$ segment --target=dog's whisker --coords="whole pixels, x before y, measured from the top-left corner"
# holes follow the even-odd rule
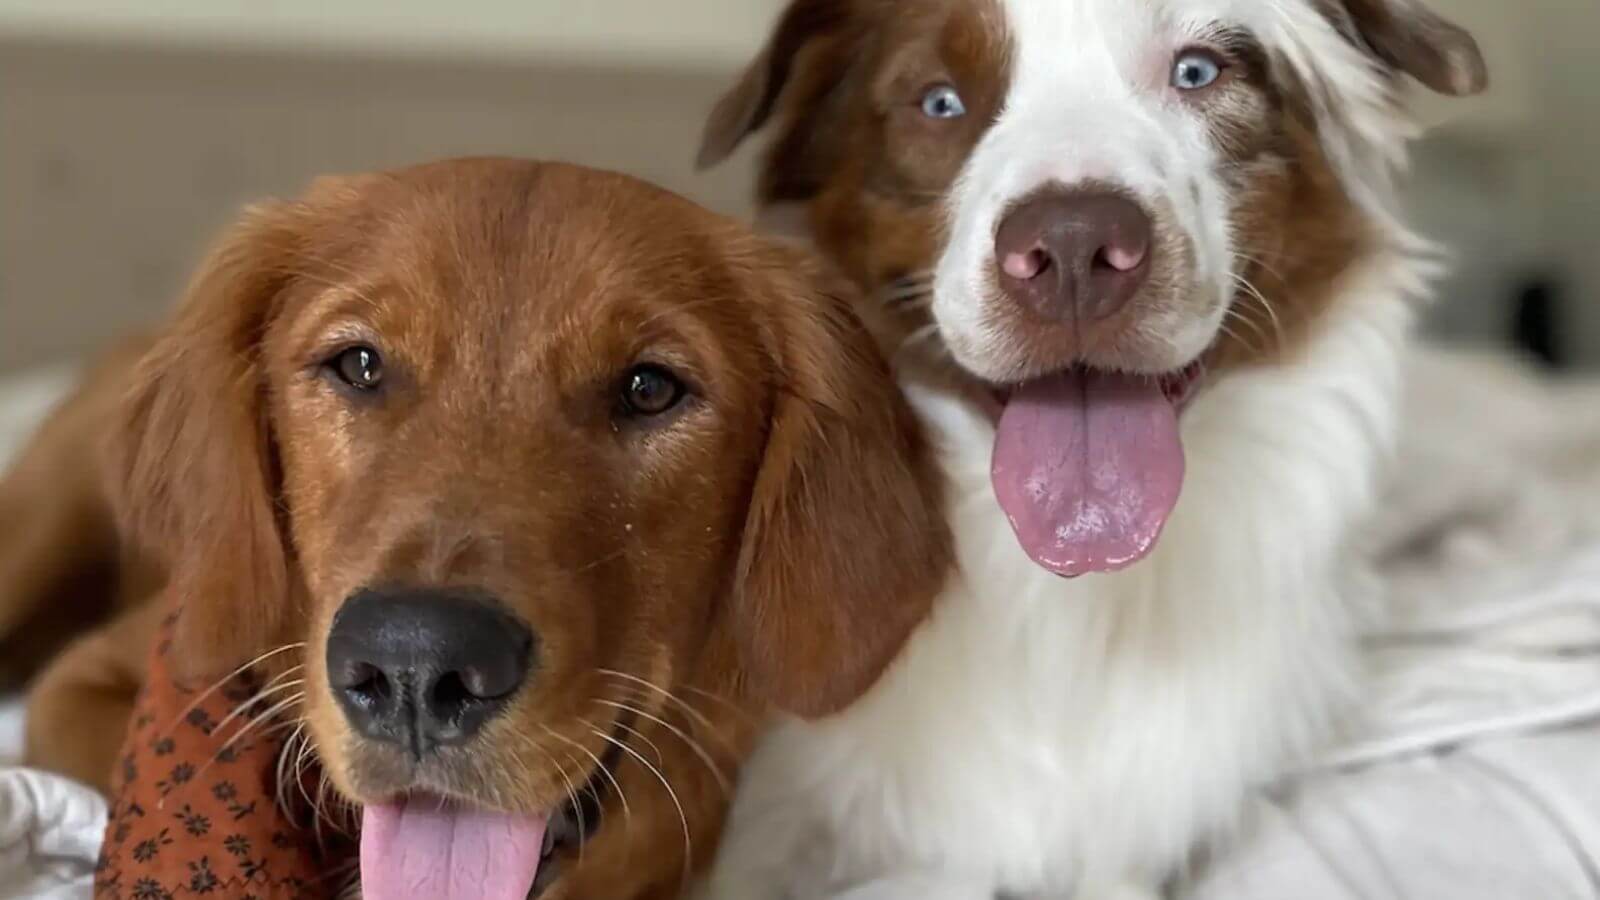
[[[174,730],[198,707],[233,679],[256,665],[282,653],[306,647],[306,642],[301,641],[282,645],[267,651],[240,666],[214,682],[182,709],[162,733],[162,737],[170,737]]]
[[[552,753],[544,752],[545,756],[556,769],[563,782],[577,821],[579,865],[581,865],[584,857],[587,829],[582,806],[578,794],[576,786],[566,770]],[[540,727],[552,737],[561,738],[547,726]],[[569,756],[568,761],[576,763]]]
[[[278,809],[287,817],[292,814],[289,804],[288,781],[291,772],[295,773],[298,782],[298,759],[303,750],[302,742],[305,738],[306,724],[304,720],[294,722],[294,729],[278,751],[275,775],[275,801]]]
[[[1230,304],[1225,311],[1225,321],[1238,322],[1250,328],[1260,341],[1259,349],[1265,350],[1267,345],[1270,341],[1270,337],[1264,329],[1263,323],[1257,321],[1256,317],[1247,314],[1247,310],[1241,309],[1239,305]],[[1239,291],[1243,292],[1245,288],[1241,286]]]
[[[612,553],[604,555],[574,570],[574,574],[578,574],[586,572],[620,558],[627,552],[626,548],[620,548]]]
[[[323,830],[323,817],[322,802],[327,783],[327,776],[325,771],[319,774],[317,787],[314,794],[311,806],[313,837],[320,852],[326,850],[326,842]]]
[[[663,727],[683,741],[707,767],[717,782],[724,795],[730,792],[730,782],[710,754],[702,745],[681,729],[662,718],[630,705],[606,700],[598,700],[600,704],[612,707],[625,712],[630,712]]]
[[[1219,325],[1220,331],[1242,344],[1253,353],[1266,353],[1268,337],[1259,324],[1252,319],[1241,314],[1235,309],[1230,308],[1226,311],[1223,322]],[[1255,341],[1247,340],[1245,336],[1228,325],[1232,322],[1236,322],[1248,328],[1255,337]]]
[[[239,704],[214,726],[214,730],[219,732],[227,725],[245,713],[250,709],[270,697],[306,684],[304,678],[290,680],[282,684],[272,687],[264,688]]]
[[[1224,321],[1219,327],[1219,332],[1224,335],[1238,342],[1252,352],[1260,352],[1258,347],[1247,340],[1241,335],[1231,328]]]
[[[618,721],[614,723],[616,728],[627,733],[648,747],[654,754],[658,765],[665,765],[665,756],[658,744],[637,729]],[[604,705],[604,702],[596,698],[595,702],[599,705]],[[584,722],[591,727],[597,727],[592,723]],[[639,712],[637,709],[632,711]]]
[[[299,790],[302,797],[308,806],[314,806],[314,801],[305,785],[306,777],[306,768],[315,758],[315,750],[308,733],[302,738],[302,747],[295,760],[294,769],[294,781]]]
[[[328,807],[330,803],[337,804],[340,798],[333,792],[333,786],[327,770],[323,769],[319,772],[318,785],[312,806],[314,831],[319,847],[325,847],[325,839],[322,828],[325,823],[342,836],[348,837],[352,834],[347,827],[345,820],[329,812]]]
[[[717,693],[694,686],[689,684],[685,689],[720,705],[743,720],[746,724],[759,725],[761,720],[748,710],[732,700]]]
[[[1273,328],[1276,340],[1277,349],[1281,349],[1286,341],[1281,321],[1274,307],[1261,291],[1246,278],[1241,275],[1235,274],[1231,277],[1244,293],[1245,297],[1255,302],[1266,315]]]
[[[283,680],[303,671],[306,668],[304,663],[297,663],[278,674],[268,681],[265,687],[269,687],[281,682]]]
[[[679,797],[661,770],[652,764],[634,749],[616,738],[597,729],[591,728],[591,732],[633,758],[648,770],[663,786],[675,808],[680,819],[685,851],[682,875],[682,883],[686,885],[690,881],[692,873],[691,864],[693,856],[691,833],[684,808]]]
[[[631,809],[619,781],[607,766],[603,762],[599,756],[581,744],[546,727],[545,731],[553,737],[567,745],[579,751],[591,760],[595,767],[597,772],[608,781],[616,792],[624,812],[624,828],[631,831]],[[584,721],[585,726],[593,727],[591,723]]]
[[[293,705],[304,700],[306,693],[301,691],[278,703],[251,719],[225,742],[197,772],[195,778],[201,776],[238,742],[265,723],[270,721],[279,713]]]
[[[1235,250],[1234,257],[1238,260],[1256,266],[1280,282],[1285,281],[1281,273],[1260,257],[1241,250]]]
[[[693,719],[710,734],[719,733],[708,717],[680,696],[648,679],[622,671],[606,668],[599,668],[600,673],[629,681],[662,695],[666,701],[676,706]]]

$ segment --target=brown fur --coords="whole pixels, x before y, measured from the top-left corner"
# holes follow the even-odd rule
[[[714,847],[730,779],[768,703],[808,715],[836,711],[872,683],[926,611],[950,564],[938,477],[929,451],[882,361],[848,308],[850,291],[796,251],[768,243],[680,199],[625,178],[563,166],[480,159],[318,183],[301,201],[258,206],[224,238],[201,270],[173,321],[138,365],[111,430],[110,474],[125,534],[171,566],[170,595],[182,606],[175,646],[195,679],[212,679],[261,654],[287,646],[263,667],[271,674],[304,664],[306,700],[298,707],[333,783],[351,800],[377,800],[409,787],[410,767],[350,730],[330,696],[322,646],[335,610],[356,589],[379,584],[468,585],[493,592],[538,632],[542,649],[537,676],[463,755],[422,767],[429,790],[528,814],[551,809],[592,772],[613,733],[663,772],[676,798],[631,754],[612,767],[630,811],[609,796],[603,826],[548,897],[667,897]],[[40,762],[92,734],[102,740],[116,714],[67,715],[60,683],[102,692],[109,670],[127,698],[139,675],[104,649],[137,642],[137,614],[64,656],[36,699]],[[692,399],[660,423],[618,418],[615,394],[624,372],[642,359],[671,366],[691,384]],[[354,339],[380,348],[388,374],[378,396],[352,396],[334,387],[322,363]]]
[[[914,291],[932,287],[929,272],[944,245],[942,203],[962,164],[994,119],[1009,83],[1007,39],[992,0],[916,0],[895,4],[865,0],[793,0],[764,51],[719,104],[707,124],[701,164],[720,160],[750,134],[767,126],[773,129],[757,192],[762,205],[802,203],[810,236],[872,296],[898,298],[866,313],[890,348],[915,350],[915,336],[927,333],[930,320]],[[1230,322],[1206,359],[1213,370],[1278,361],[1301,346],[1336,295],[1331,284],[1377,237],[1338,180],[1318,134],[1310,98],[1282,66],[1246,35],[1222,34],[1217,41],[1236,64],[1207,95],[1214,132],[1239,201],[1232,212],[1243,280],[1232,300]],[[1318,0],[1380,64],[1446,93],[1474,93],[1486,84],[1481,57],[1470,37],[1412,0]],[[968,116],[953,122],[925,121],[904,103],[940,80],[954,84],[967,102]],[[1020,313],[1007,327],[1019,347],[1050,343],[1050,327]],[[912,360],[939,365],[939,353],[912,353]],[[1146,293],[1168,289],[1154,272]],[[1059,348],[1032,356],[1059,357]]]
[[[900,354],[916,356],[928,346],[911,339],[931,323],[915,289],[929,285],[931,266],[943,243],[943,197],[964,161],[1000,110],[1011,51],[992,0],[931,0],[900,4],[869,0],[800,0],[790,5],[764,50],[708,119],[700,164],[715,164],[750,133],[770,126],[774,131],[764,159],[757,193],[760,204],[803,203],[806,229],[824,253],[870,294],[907,293],[911,302],[873,304],[864,312],[883,343]],[[969,114],[961,119],[941,122],[924,119],[918,108],[923,92],[941,82],[960,89]]]
[[[127,572],[101,480],[99,459],[105,430],[125,383],[127,370],[149,344],[144,340],[132,340],[109,351],[69,402],[63,404],[23,448],[0,487],[0,691],[20,688],[86,626],[107,619],[142,592],[134,583],[122,588],[121,581],[145,581],[154,573]]]
[[[132,551],[119,538],[102,477],[105,441],[132,366],[150,343],[141,337],[111,349],[87,375],[76,393],[58,408],[24,448],[0,485],[0,690],[29,686],[25,762],[61,772],[103,790],[109,783],[111,767],[138,686],[148,622],[143,613],[164,579],[160,565],[148,555]]]

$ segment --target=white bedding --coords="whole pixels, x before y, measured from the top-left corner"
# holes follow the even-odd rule
[[[1369,538],[1400,616],[1371,645],[1377,687],[1361,737],[1286,787],[1261,793],[1237,847],[1204,867],[1182,893],[1191,900],[1506,900],[1557,900],[1600,897],[1600,387],[1553,389],[1493,357],[1428,353],[1416,357],[1411,403],[1429,414],[1408,434],[1382,521]],[[86,898],[106,813],[94,792],[57,779],[8,767],[20,745],[21,716],[14,704],[0,700],[0,897]],[[72,376],[60,370],[0,384],[0,462],[7,457]]]

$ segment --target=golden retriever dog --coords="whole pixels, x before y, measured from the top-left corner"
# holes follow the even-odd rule
[[[284,716],[300,721],[338,794],[361,807],[364,897],[635,898],[677,896],[715,849],[731,780],[767,708],[814,716],[838,711],[868,688],[924,617],[951,564],[937,464],[885,363],[851,310],[850,290],[800,251],[761,238],[676,196],[622,176],[551,164],[481,158],[317,182],[300,200],[256,206],[215,247],[171,322],[147,350],[108,363],[41,433],[0,489],[0,520],[9,523],[0,557],[0,637],[8,646],[60,641],[74,622],[111,619],[64,652],[33,688],[30,725],[33,761],[105,783],[153,626],[170,602],[179,608],[173,655],[197,684],[253,662],[261,675],[301,682]],[[599,800],[577,810],[570,782]]]

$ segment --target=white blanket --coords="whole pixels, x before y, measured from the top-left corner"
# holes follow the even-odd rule
[[[96,792],[68,780],[17,767],[0,767],[0,898],[47,898],[51,900],[72,900],[91,896],[93,871],[106,821],[106,803]]]
[[[1543,385],[1497,357],[1425,352],[1416,356],[1410,404],[1426,416],[1413,416],[1383,516],[1369,538],[1397,615],[1384,634],[1373,636],[1371,656],[1377,684],[1360,738],[1287,786],[1259,797],[1237,846],[1202,869],[1182,892],[1190,900],[1535,900],[1600,897],[1600,388]],[[61,780],[4,766],[20,745],[20,712],[0,700],[0,897],[87,898],[105,816],[104,804],[93,792]],[[59,371],[0,385],[0,462],[5,459],[71,377]]]
[[[1571,900],[1600,898],[1600,384],[1549,385],[1497,354],[1421,352],[1413,357],[1407,404],[1412,411],[1387,499],[1370,542],[1394,616],[1372,640],[1369,658],[1376,680],[1360,738],[1288,786],[1259,798],[1240,844],[1212,864],[1187,894],[1193,900]]]

